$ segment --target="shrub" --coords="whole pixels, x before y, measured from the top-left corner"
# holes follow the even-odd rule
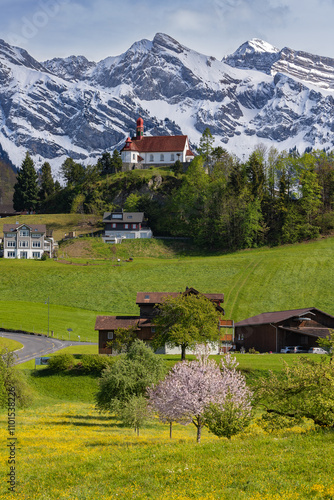
[[[8,403],[8,394],[15,394],[15,400],[18,407],[23,407],[28,405],[31,401],[33,399],[31,390],[26,381],[22,372],[18,371],[14,369],[15,354],[6,348],[2,348],[0,355],[0,407],[6,407]]]
[[[81,360],[80,367],[85,373],[101,374],[103,370],[112,365],[116,361],[115,357],[102,356],[98,354],[91,355],[87,354],[82,356]]]
[[[75,359],[73,355],[69,354],[60,354],[55,356],[54,356],[49,359],[49,369],[56,372],[66,371],[72,369],[75,364]]]

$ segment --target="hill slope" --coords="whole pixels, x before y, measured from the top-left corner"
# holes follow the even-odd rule
[[[262,312],[314,306],[334,315],[334,308],[332,287],[334,280],[334,238],[328,238],[313,242],[269,249],[251,250],[218,256],[194,257],[173,256],[168,258],[134,258],[133,262],[117,262],[117,254],[112,256],[113,260],[85,261],[78,265],[49,261],[24,261],[0,260],[0,325],[31,330],[33,321],[35,331],[46,327],[47,315],[45,299],[50,298],[52,320],[50,328],[59,336],[67,334],[66,329],[75,324],[75,334],[94,339],[94,319],[96,314],[137,314],[136,295],[137,291],[183,291],[186,286],[192,286],[203,292],[224,293],[226,317],[237,321]]]

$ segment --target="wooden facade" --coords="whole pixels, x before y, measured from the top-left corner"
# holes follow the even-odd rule
[[[116,338],[118,328],[135,328],[137,332],[137,337],[145,342],[150,343],[155,333],[154,317],[157,311],[156,305],[161,304],[166,297],[171,296],[176,297],[183,293],[183,295],[192,294],[199,294],[199,292],[193,288],[186,288],[185,292],[176,293],[156,292],[137,292],[136,304],[138,305],[140,312],[140,316],[97,316],[96,320],[95,329],[99,331],[99,354],[105,354],[109,355],[114,354],[111,347],[107,347],[108,342]],[[202,294],[215,304],[217,309],[223,314],[224,312],[220,304],[224,302],[224,294]]]
[[[301,346],[307,350],[311,347],[318,347],[317,340],[320,337],[324,338],[330,334],[329,329],[334,328],[334,317],[316,308],[315,307],[301,309],[264,313],[239,322],[235,324],[235,343],[238,350],[243,348],[247,351],[253,347],[260,352],[278,352],[286,346],[292,346],[296,345]]]

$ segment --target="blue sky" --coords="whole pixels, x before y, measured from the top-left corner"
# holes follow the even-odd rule
[[[54,57],[65,57],[71,55],[84,55],[90,60],[98,61],[108,56],[118,55],[129,48],[131,44],[144,38],[152,40],[156,32],[166,33],[190,48],[219,59],[233,52],[244,42],[252,38],[261,38],[279,48],[288,47],[334,58],[334,0],[216,0],[121,0],[1,0],[0,37],[9,43],[25,48],[31,55],[40,61]]]

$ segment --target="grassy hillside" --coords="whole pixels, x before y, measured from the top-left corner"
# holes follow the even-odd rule
[[[96,314],[135,314],[139,312],[135,302],[137,291],[183,291],[186,286],[194,287],[203,292],[214,292],[225,293],[225,303],[226,317],[237,321],[262,312],[314,306],[334,315],[334,307],[332,286],[334,281],[334,238],[328,238],[317,241],[281,247],[256,249],[217,256],[190,257],[170,255],[166,258],[135,257],[132,262],[109,260],[72,259],[72,263],[61,261],[27,261],[0,259],[0,327],[47,332],[47,311],[46,298],[50,297],[50,330],[54,330],[57,336],[66,336],[68,327],[83,338],[96,339],[94,328]],[[105,244],[106,251],[111,252],[110,247]]]

